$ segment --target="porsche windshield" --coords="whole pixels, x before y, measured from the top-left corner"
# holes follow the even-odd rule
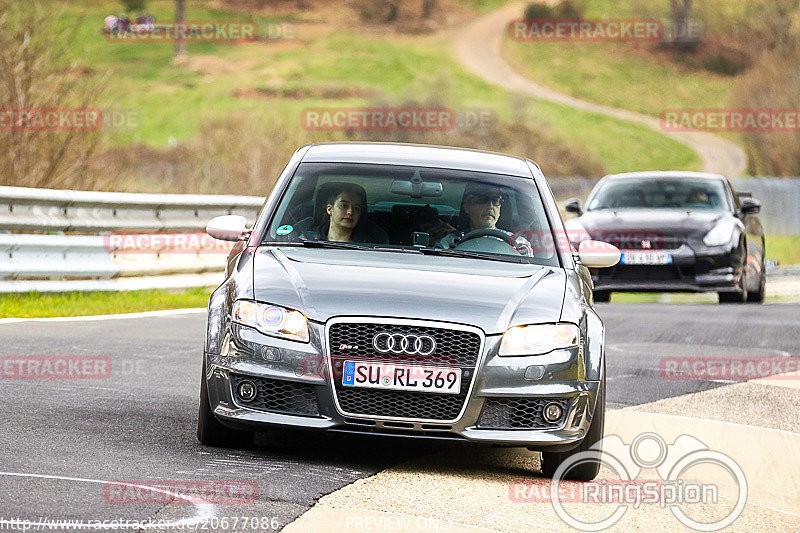
[[[551,229],[542,200],[533,179],[470,171],[379,164],[303,163],[299,167],[275,211],[263,243],[410,252],[449,256],[458,256],[559,266],[558,258]]]
[[[648,178],[642,179],[622,178],[608,181],[588,200],[587,211],[603,209],[638,208],[673,208],[697,210],[728,210],[728,202],[722,181],[711,179],[662,179]]]

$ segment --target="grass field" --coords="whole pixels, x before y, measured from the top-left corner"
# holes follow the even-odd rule
[[[766,255],[767,259],[773,259],[778,261],[779,265],[800,265],[800,236],[796,235],[766,235],[765,239],[766,245]]]
[[[652,53],[653,44],[588,42],[556,43],[515,42],[507,37],[503,44],[503,54],[518,71],[543,84],[582,99],[654,116],[658,116],[665,108],[696,108],[724,106],[734,86],[735,77],[689,66],[678,57],[673,60],[670,52]],[[642,4],[633,0],[598,0],[586,3],[585,19],[612,18],[669,18],[669,2]],[[732,25],[746,15],[744,3],[731,0],[711,0],[702,4],[695,3],[694,14],[716,30],[728,30],[722,24]]]
[[[363,93],[371,91],[395,100],[439,93],[454,106],[492,108],[501,118],[512,119],[519,105],[509,93],[481,81],[461,68],[449,52],[446,35],[371,34],[338,27],[323,27],[312,21],[298,20],[299,41],[238,44],[189,44],[189,60],[180,66],[171,63],[172,45],[167,43],[147,44],[109,42],[100,34],[103,18],[109,13],[108,2],[93,1],[69,5],[61,23],[74,24],[83,16],[74,53],[98,75],[105,70],[112,71],[108,105],[141,111],[141,123],[135,130],[116,132],[111,140],[118,146],[137,141],[157,148],[192,137],[211,119],[243,111],[254,121],[270,121],[277,115],[299,119],[303,108],[312,107],[365,105]],[[700,163],[695,153],[682,144],[646,128],[549,103],[530,102],[529,118],[547,129],[551,137],[581,144],[611,172],[644,168],[697,169]],[[298,88],[343,88],[354,92],[349,98],[290,97],[241,97],[242,92],[267,88],[287,89]],[[204,2],[192,2],[187,18],[243,18],[241,13],[206,8]],[[165,0],[149,1],[148,8],[160,21],[173,19],[174,2]],[[260,24],[287,20],[283,18],[259,19]],[[495,4],[481,2],[481,10]]]
[[[182,290],[164,290],[81,292],[0,294],[0,318],[17,317],[21,318],[79,316],[127,313],[158,310],[206,307],[212,288],[193,288]]]

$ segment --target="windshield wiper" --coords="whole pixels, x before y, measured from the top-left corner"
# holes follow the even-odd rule
[[[261,245],[284,246],[299,246],[317,248],[331,248],[346,249],[367,250],[371,249],[370,247],[353,243],[333,241],[309,240],[301,240],[299,241],[265,241],[261,243]]]
[[[413,249],[407,248],[402,248],[383,245],[372,246],[363,244],[334,241],[305,240],[299,241],[265,241],[260,244],[264,245],[285,246],[299,246],[325,248],[353,249],[386,252],[398,252],[418,254],[423,253],[417,248]]]
[[[516,257],[512,255],[506,255],[500,256],[471,251],[458,250],[438,248],[421,248],[420,251],[425,254],[432,255],[439,255],[455,257],[462,257],[482,259],[503,262],[528,263],[523,256]]]

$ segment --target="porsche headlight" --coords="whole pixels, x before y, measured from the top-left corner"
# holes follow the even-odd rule
[[[737,221],[732,219],[727,219],[719,223],[707,233],[703,238],[703,242],[708,246],[721,246],[730,243],[733,239],[734,233],[738,226]]]
[[[568,323],[560,323],[556,324],[542,324],[522,326],[517,326],[510,328],[504,333],[498,354],[502,356],[533,355],[544,354],[554,350],[578,346],[580,339],[580,332],[578,326]]]
[[[234,322],[255,328],[265,334],[302,342],[309,342],[308,322],[304,314],[299,311],[274,305],[246,300],[239,300],[234,303],[232,311],[232,318]]]

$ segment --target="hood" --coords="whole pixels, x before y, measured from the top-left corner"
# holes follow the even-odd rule
[[[257,300],[302,310],[310,320],[322,323],[335,316],[374,316],[434,320],[479,326],[486,334],[503,333],[510,325],[558,321],[561,313],[566,281],[565,272],[559,268],[473,259],[374,251],[322,249],[307,249],[292,247],[264,247],[257,250],[254,259],[254,295]]]
[[[616,210],[608,209],[586,212],[579,219],[580,223],[592,237],[601,240],[605,233],[641,233],[660,234],[666,236],[671,236],[697,234],[704,234],[712,228],[723,218],[730,215],[724,211],[687,210],[671,209],[633,209],[627,208]]]

